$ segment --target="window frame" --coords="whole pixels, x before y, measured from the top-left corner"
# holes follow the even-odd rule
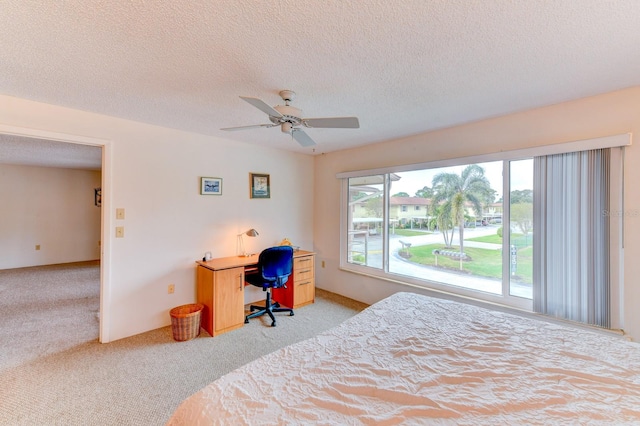
[[[504,208],[510,205],[510,173],[509,162],[539,156],[602,148],[611,148],[631,145],[631,134],[623,134],[599,138],[541,146],[530,148],[465,157],[373,169],[339,173],[335,176],[342,180],[341,185],[340,257],[340,269],[390,282],[468,298],[485,302],[495,303],[529,311],[532,311],[532,300],[509,295],[509,262],[503,261],[502,294],[498,295],[394,273],[389,271],[389,241],[388,234],[390,194],[389,190],[391,173],[498,161],[503,161],[503,224],[509,222],[510,208]],[[348,242],[345,236],[349,226],[347,213],[349,188],[349,178],[379,175],[384,176],[383,231],[383,256],[382,269],[349,263],[346,257]],[[623,292],[622,273],[621,269],[622,253],[618,252],[611,260],[611,269],[619,270],[618,280],[612,288],[612,300],[616,305],[616,300]],[[503,235],[503,253],[509,253],[510,241],[510,233],[506,231]],[[618,311],[613,307],[611,315]],[[612,325],[618,322],[613,320]]]

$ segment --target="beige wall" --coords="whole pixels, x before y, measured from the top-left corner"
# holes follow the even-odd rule
[[[110,262],[102,267],[106,282],[102,292],[101,331],[103,341],[111,341],[170,324],[169,309],[195,300],[195,261],[209,251],[216,257],[235,255],[237,234],[253,227],[260,232],[260,237],[244,239],[248,250],[254,252],[275,244],[285,237],[305,249],[313,249],[313,212],[314,166],[313,157],[145,124],[0,95],[0,125],[78,136],[103,139],[109,148],[105,150],[106,166],[102,172],[109,183],[103,186],[103,207],[106,225],[102,257]],[[249,199],[249,172],[270,173],[272,192],[271,199]],[[200,176],[219,177],[223,179],[222,196],[199,195]],[[113,238],[116,226],[125,226],[125,239]],[[125,220],[115,220],[115,208],[125,208]],[[169,295],[167,291],[168,284],[175,284],[175,294]]]
[[[627,133],[640,134],[640,86],[629,89],[487,120],[392,141],[315,157],[316,219],[314,224],[315,248],[318,253],[318,264],[326,263],[316,271],[318,286],[370,304],[397,291],[424,291],[402,285],[339,270],[340,238],[339,234],[340,224],[340,182],[336,177],[336,173],[348,171],[417,163],[518,149]],[[640,215],[629,215],[625,223],[623,325],[626,332],[636,340],[640,340],[640,311],[637,307],[640,302],[640,261]],[[635,185],[640,179],[640,147],[634,145],[626,149],[625,185],[624,200],[626,212],[640,211],[640,192]]]
[[[11,165],[0,164],[0,269],[5,269],[99,259],[100,221],[100,208],[94,205],[94,188],[101,187],[101,172],[94,171]],[[40,245],[40,250],[35,249],[36,245]]]

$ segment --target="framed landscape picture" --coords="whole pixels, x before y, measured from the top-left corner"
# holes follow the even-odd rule
[[[267,174],[250,173],[250,198],[270,198],[270,176]]]
[[[222,195],[222,179],[214,177],[201,177],[201,195]]]

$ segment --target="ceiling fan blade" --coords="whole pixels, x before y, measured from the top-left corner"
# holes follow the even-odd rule
[[[230,131],[243,130],[247,129],[263,127],[271,127],[276,126],[273,124],[260,124],[256,125],[242,126],[236,127],[222,128],[219,130]]]
[[[307,127],[316,128],[359,128],[359,122],[357,117],[328,117],[326,118],[308,118],[302,119],[303,124]]]
[[[304,147],[316,145],[315,141],[314,141],[303,131],[299,129],[292,129],[292,136],[300,145]]]
[[[240,96],[240,98],[249,103],[255,107],[266,113],[267,115],[280,118],[283,115],[260,99],[251,97],[246,97]]]

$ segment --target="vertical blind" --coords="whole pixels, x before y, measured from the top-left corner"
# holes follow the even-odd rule
[[[610,148],[534,157],[534,235],[533,310],[539,313],[607,328],[611,327],[610,298],[610,225],[609,221],[610,175]]]

